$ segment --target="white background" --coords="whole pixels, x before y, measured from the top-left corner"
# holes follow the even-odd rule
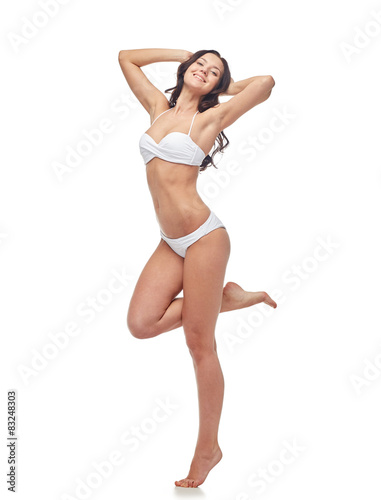
[[[379,499],[381,388],[380,277],[380,98],[381,4],[369,1],[325,0],[316,4],[299,1],[158,1],[79,0],[56,6],[56,13],[22,43],[12,42],[32,19],[43,24],[41,1],[1,2],[2,117],[0,245],[1,287],[1,472],[1,491],[7,493],[6,391],[17,390],[18,446],[18,499],[163,499],[191,495],[219,500],[357,498]],[[224,131],[231,143],[223,156],[217,155],[219,171],[212,167],[200,175],[198,187],[203,199],[226,225],[233,245],[225,279],[236,282],[249,291],[265,290],[279,300],[277,310],[259,306],[220,315],[217,325],[218,352],[225,379],[225,395],[219,437],[224,457],[198,489],[192,491],[174,487],[174,481],[186,477],[195,446],[198,426],[197,392],[193,367],[181,328],[146,341],[135,339],[126,328],[126,313],[133,288],[146,261],[159,243],[159,231],[138,146],[139,137],[149,126],[149,116],[131,92],[117,63],[120,49],[155,48],[216,49],[228,60],[234,81],[257,75],[271,74],[276,82],[270,97]],[[77,148],[86,131],[96,129],[105,118],[111,130],[60,180],[53,165],[64,162],[69,148]],[[162,91],[174,85],[178,62],[149,65],[142,69]],[[134,452],[122,439],[135,426],[146,426],[147,431]],[[79,315],[88,297],[110,301],[91,317]],[[94,475],[96,467],[118,451],[121,459],[106,476]],[[150,420],[160,399],[175,406],[159,424]],[[54,336],[63,340],[69,323],[77,323],[77,336],[67,337],[66,346],[48,351]],[[119,293],[106,292],[114,272],[128,276]],[[287,113],[288,122],[271,132],[276,114]],[[261,469],[267,473],[261,493],[254,481]],[[298,448],[284,465],[286,442]],[[237,173],[228,177],[228,165],[234,165]],[[83,484],[94,482],[85,494]]]

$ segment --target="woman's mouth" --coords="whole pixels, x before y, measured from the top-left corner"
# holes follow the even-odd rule
[[[203,77],[198,76],[200,75],[194,74],[194,77],[198,79],[204,83],[206,82],[201,78]]]

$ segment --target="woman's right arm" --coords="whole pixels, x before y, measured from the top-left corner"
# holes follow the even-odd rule
[[[188,51],[180,49],[172,49],[150,48],[146,48],[142,49],[121,50],[119,53],[119,60],[126,58],[131,62],[140,67],[144,66],[148,64],[159,62],[177,62],[181,63],[190,57],[192,53]]]
[[[157,106],[162,107],[168,104],[168,100],[164,94],[157,87],[153,85],[140,68],[145,65],[158,62],[174,61],[180,63],[188,59],[192,54],[191,52],[179,49],[160,49],[156,48],[150,49],[141,49],[121,50],[118,57],[120,66],[129,86],[134,94],[150,115],[152,120]]]

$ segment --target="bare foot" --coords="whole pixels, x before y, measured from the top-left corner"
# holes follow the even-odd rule
[[[222,301],[221,312],[229,311],[247,307],[263,302],[275,309],[277,306],[276,302],[264,291],[256,292],[249,292],[244,290],[237,284],[233,282],[227,282],[223,290],[223,297]]]
[[[222,450],[218,447],[213,454],[207,456],[195,455],[192,461],[191,465],[190,470],[187,477],[179,481],[175,481],[175,485],[180,487],[193,488],[197,487],[203,483],[211,469],[221,460],[222,456]]]

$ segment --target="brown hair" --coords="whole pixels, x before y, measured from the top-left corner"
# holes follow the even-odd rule
[[[193,54],[190,58],[179,65],[177,72],[177,82],[176,86],[165,90],[166,93],[172,90],[169,102],[170,107],[174,107],[181,92],[184,81],[184,75],[189,66],[206,53],[212,53],[218,56],[223,64],[224,70],[219,82],[213,90],[207,94],[202,96],[199,103],[198,110],[201,113],[219,103],[219,95],[227,90],[230,84],[231,78],[230,70],[227,61],[221,57],[218,51],[214,50],[199,50]],[[223,131],[221,131],[216,138],[218,145],[211,154],[206,156],[199,168],[201,172],[211,165],[217,168],[213,161],[214,155],[218,152],[223,153],[223,150],[228,146],[229,141]],[[227,139],[224,145],[223,143],[223,138]]]

